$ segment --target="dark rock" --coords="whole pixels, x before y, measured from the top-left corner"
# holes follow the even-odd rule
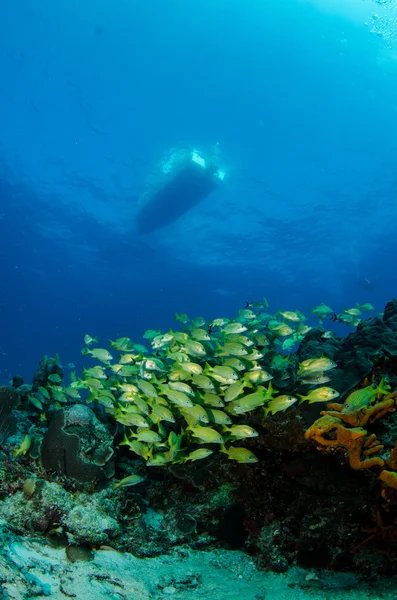
[[[77,546],[67,546],[66,551],[66,556],[70,562],[85,561],[90,561],[94,559],[94,554],[91,548],[87,545],[82,544]]]
[[[223,516],[220,521],[218,531],[218,535],[219,539],[227,543],[231,549],[237,549],[242,548],[248,537],[248,533],[244,525],[244,520],[246,516],[246,512],[243,503],[235,503],[227,508],[224,512]]]
[[[195,530],[197,526],[197,522],[195,518],[188,514],[183,514],[178,518],[177,523],[177,527],[180,532],[186,535],[192,534],[191,533]]]
[[[41,386],[46,387],[50,381],[48,379],[49,375],[58,375],[63,379],[63,369],[61,365],[57,356],[53,358],[52,357],[44,356],[41,360],[37,369],[34,375],[32,383],[32,387],[33,391],[37,391]]]
[[[11,435],[13,435],[16,431],[16,421],[11,412],[17,407],[20,398],[17,392],[11,388],[5,386],[0,388],[0,446]]]
[[[92,460],[86,448],[82,448],[82,439],[89,436],[89,448],[96,457],[95,438],[93,434],[97,424],[97,420],[93,412],[87,407],[83,405],[76,405],[58,411],[54,416],[41,445],[41,461],[45,470],[64,474],[81,482],[89,482],[104,479],[106,475],[102,467]],[[109,459],[112,453],[107,453]],[[99,441],[98,446],[102,445]]]
[[[18,375],[16,375],[12,377],[12,382],[11,382],[13,390],[18,388],[24,384],[24,381],[22,377]]]
[[[383,316],[383,320],[387,327],[391,329],[393,332],[397,333],[397,299],[395,298],[386,304]]]

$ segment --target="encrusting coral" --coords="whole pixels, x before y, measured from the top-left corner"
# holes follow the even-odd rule
[[[379,456],[373,456],[383,451],[384,445],[380,443],[375,434],[368,431],[369,426],[386,414],[395,412],[397,397],[397,391],[388,394],[381,384],[378,388],[367,386],[350,394],[343,404],[337,403],[328,403],[328,410],[321,411],[321,416],[305,431],[305,438],[315,440],[321,447],[330,448],[336,448],[340,447],[346,450],[350,466],[355,470],[366,469],[388,465],[393,468],[397,467],[394,456],[396,451],[389,453],[394,457],[389,459]],[[380,479],[387,484],[397,488],[397,473],[385,470],[380,473]]]

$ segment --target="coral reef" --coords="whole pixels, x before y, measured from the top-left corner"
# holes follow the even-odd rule
[[[208,549],[218,547],[242,549],[251,554],[261,568],[284,572],[293,565],[305,569],[355,572],[358,579],[390,573],[397,568],[397,299],[388,303],[382,316],[359,321],[347,337],[330,336],[322,327],[306,327],[303,315],[287,311],[269,316],[263,304],[242,309],[236,319],[188,320],[186,315],[177,315],[182,329],[168,332],[149,331],[144,335],[152,350],[123,337],[113,341],[109,350],[96,347],[94,338],[86,336],[85,356],[94,362],[77,377],[73,372],[67,378],[58,357],[42,359],[31,386],[15,376],[12,388],[0,389],[5,401],[0,416],[4,424],[0,456],[0,514],[15,532],[44,537],[52,547],[63,547],[69,560],[92,560],[92,550],[106,545],[145,558],[171,552],[173,548]],[[325,578],[316,574],[310,584],[314,587]],[[349,311],[345,321],[351,326]]]

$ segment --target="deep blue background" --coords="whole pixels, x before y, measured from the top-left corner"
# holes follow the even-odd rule
[[[396,293],[397,229],[397,68],[393,24],[375,2],[353,0],[342,3],[249,0],[144,0],[111,2],[103,0],[15,0],[0,6],[0,383],[17,371],[29,379],[42,355],[59,353],[63,362],[81,363],[80,349],[85,332],[99,336],[103,346],[108,338],[126,335],[138,340],[146,328],[170,328],[175,311],[203,317],[232,316],[246,301],[268,297],[274,312],[279,308],[308,310],[322,301],[339,311],[358,302],[372,302],[378,311]],[[164,153],[173,146],[195,144],[207,148],[219,142],[228,173],[223,187],[180,220],[158,232],[140,238],[135,232],[136,201]]]

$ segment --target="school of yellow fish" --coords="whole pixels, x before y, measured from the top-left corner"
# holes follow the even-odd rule
[[[83,370],[82,377],[72,376],[69,385],[64,386],[59,375],[49,375],[49,385],[30,397],[33,404],[38,408],[51,401],[59,407],[68,400],[97,402],[127,429],[122,444],[144,459],[149,467],[206,459],[217,449],[239,463],[255,463],[258,459],[252,451],[239,445],[242,440],[259,436],[258,432],[244,421],[247,414],[260,408],[265,416],[286,410],[297,402],[328,402],[340,396],[337,391],[322,384],[329,382],[328,372],[337,365],[326,356],[317,356],[296,364],[296,382],[310,387],[306,395],[279,394],[272,384],[272,370],[282,371],[290,361],[297,346],[311,328],[304,324],[305,317],[300,311],[279,311],[274,315],[267,313],[268,304],[265,299],[262,303],[248,303],[235,319],[217,318],[207,322],[202,318],[189,319],[185,314],[175,315],[181,327],[164,333],[149,329],[143,336],[152,350],[123,337],[110,342],[110,349],[97,347],[98,339],[87,334],[82,352],[99,363]],[[343,312],[350,317],[344,322],[351,324],[350,315],[356,321],[363,310],[374,310],[368,303]],[[312,311],[322,323],[325,318],[335,313],[331,308],[321,305]],[[323,338],[332,337],[332,332],[324,331]],[[138,481],[132,477],[132,481],[121,485],[134,485]]]

